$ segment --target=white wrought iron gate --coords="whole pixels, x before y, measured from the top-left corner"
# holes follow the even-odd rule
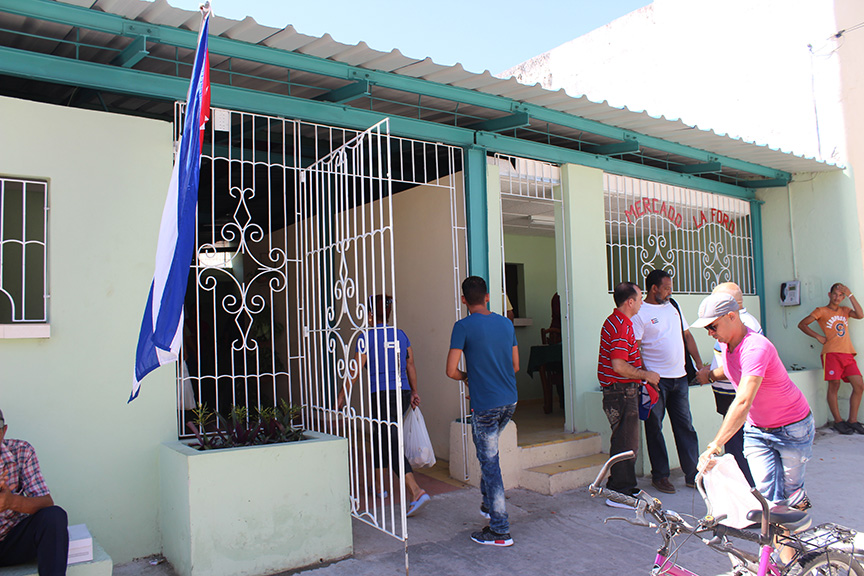
[[[395,303],[393,207],[388,124],[385,119],[316,161],[301,172],[297,210],[298,241],[297,254],[300,265],[299,313],[305,328],[302,336],[301,397],[306,428],[348,438],[352,515],[401,540],[407,538],[402,425],[403,406],[401,394],[394,394],[396,402],[388,402],[388,392],[377,393],[379,389],[402,389]],[[379,370],[363,369],[363,364],[375,362]],[[345,397],[344,408],[338,405],[340,393]],[[390,311],[389,319],[380,307]]]
[[[352,515],[407,544],[402,427],[403,404],[399,397],[391,406],[373,393],[382,380],[357,363],[372,350],[364,342],[377,343],[391,364],[398,365],[394,260],[394,195],[404,192],[402,210],[414,209],[404,198],[449,198],[449,240],[428,241],[428,250],[452,248],[453,321],[465,314],[459,301],[459,285],[466,272],[466,230],[461,148],[390,136],[386,120],[363,132],[281,118],[216,109],[204,140],[196,238],[197,252],[189,273],[182,361],[177,368],[178,436],[191,439],[196,406],[205,406],[212,416],[237,416],[251,421],[285,402],[303,407],[300,426],[349,438]],[[392,298],[392,310],[381,340],[369,337],[376,327],[368,325],[375,296]],[[424,303],[405,289],[403,311]],[[338,392],[353,382],[345,409],[337,406]],[[176,104],[176,137],[182,124],[183,103]],[[391,382],[385,375],[382,386],[401,387],[401,374]],[[423,339],[414,317],[413,337]],[[215,435],[215,423],[202,430]]]

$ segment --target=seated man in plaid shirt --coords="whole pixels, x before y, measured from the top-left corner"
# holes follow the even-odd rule
[[[6,439],[7,426],[0,410],[0,566],[8,566],[37,561],[39,576],[65,575],[68,551],[67,514],[62,508],[55,506],[41,473],[35,451],[30,444],[22,440]]]

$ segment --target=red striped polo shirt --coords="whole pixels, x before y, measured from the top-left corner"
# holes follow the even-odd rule
[[[607,386],[617,383],[641,383],[639,379],[630,379],[620,376],[612,367],[612,360],[616,358],[623,360],[632,366],[640,369],[643,367],[640,352],[636,343],[631,320],[616,308],[604,323],[601,332],[598,363],[598,378],[602,386]]]

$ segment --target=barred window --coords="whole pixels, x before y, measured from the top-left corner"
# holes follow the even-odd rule
[[[608,284],[610,292],[620,281],[631,281],[641,285],[650,270],[662,268],[672,275],[674,293],[682,294],[707,294],[719,283],[730,281],[738,283],[745,294],[755,294],[750,202],[726,196],[604,173],[604,195],[607,244]]]
[[[44,337],[48,335],[47,326],[34,326],[47,323],[47,258],[46,254],[48,182],[6,177],[0,177],[0,338],[33,337]]]

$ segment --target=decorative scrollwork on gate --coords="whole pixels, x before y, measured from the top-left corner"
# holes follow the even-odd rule
[[[255,190],[250,188],[231,187],[229,195],[237,200],[232,220],[222,225],[219,232],[221,246],[217,247],[214,243],[201,244],[197,252],[199,262],[211,262],[218,253],[228,247],[232,250],[231,260],[237,263],[243,271],[243,277],[239,279],[232,269],[217,265],[200,265],[196,274],[199,288],[215,294],[217,287],[224,282],[233,287],[218,299],[222,310],[232,318],[239,336],[230,343],[234,351],[258,352],[260,335],[254,334],[258,320],[270,324],[270,319],[259,318],[267,312],[270,295],[284,291],[288,283],[286,266],[287,254],[283,248],[269,246],[260,250],[260,245],[267,239],[263,227],[254,221],[248,207],[248,201],[255,197]]]

